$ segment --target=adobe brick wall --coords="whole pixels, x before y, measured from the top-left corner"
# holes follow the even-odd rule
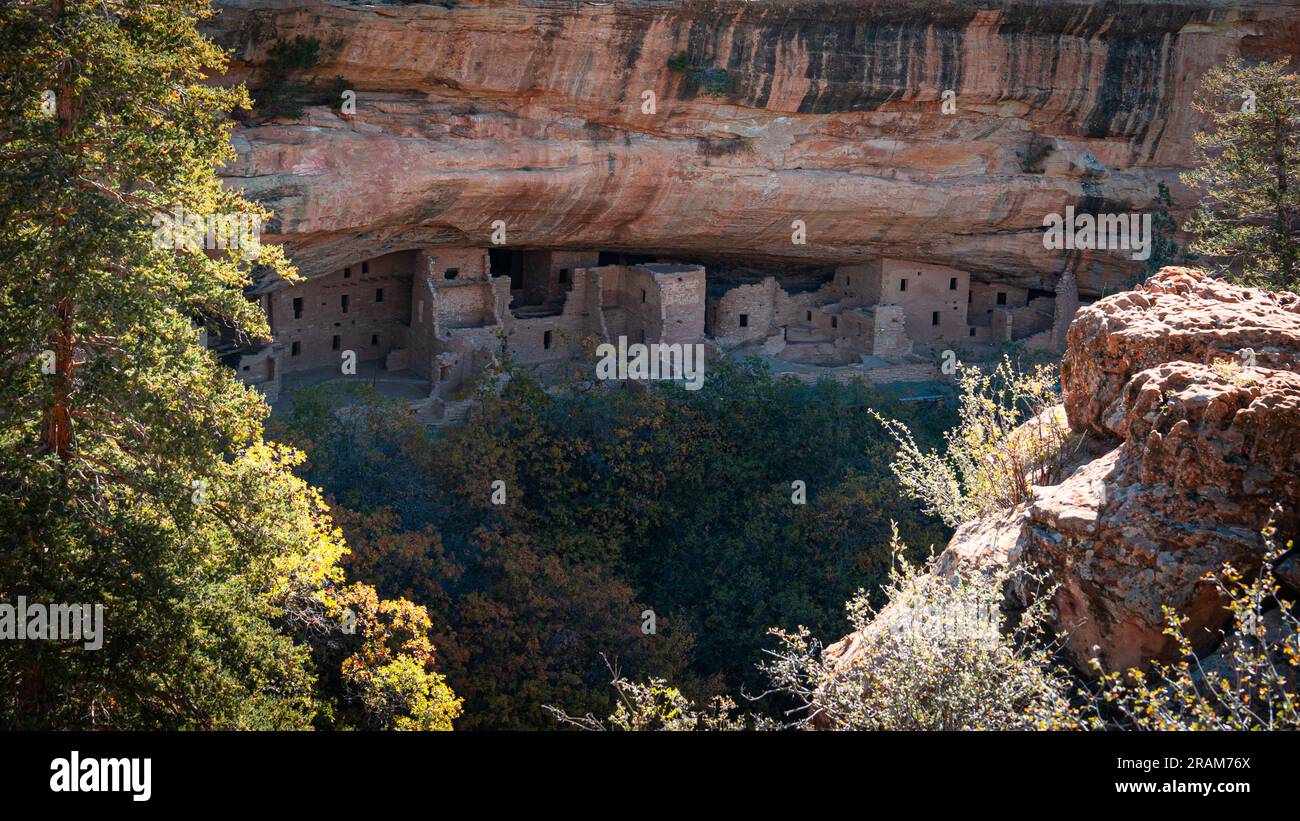
[[[354,265],[331,274],[279,289],[269,294],[269,315],[277,346],[283,350],[277,361],[281,375],[322,367],[340,367],[342,351],[355,350],[358,362],[381,360],[394,348],[404,347],[407,342],[407,324],[411,308],[410,284],[415,262],[414,252],[401,252]],[[301,317],[295,317],[294,299],[301,299]],[[299,349],[297,356],[292,352],[295,341]],[[337,348],[332,344],[335,336],[339,338]],[[341,304],[346,295],[347,311]],[[377,296],[382,288],[382,302]]]
[[[950,267],[904,260],[883,259],[879,303],[901,305],[904,311],[908,333],[914,343],[927,345],[964,338],[968,335],[967,322],[970,281],[968,273]],[[938,323],[933,322],[937,311]]]
[[[1011,308],[1022,307],[1028,304],[1028,289],[1000,283],[992,285],[976,281],[971,283],[971,295],[967,313],[971,325],[991,326],[993,310],[997,308]],[[999,305],[996,298],[999,293],[1007,295],[1005,305]]]
[[[719,298],[712,300],[713,306],[711,321],[705,325],[707,332],[722,344],[729,346],[751,340],[765,338],[784,323],[779,322],[777,304],[778,294],[785,295],[772,276],[757,283],[740,285],[729,290]],[[745,325],[740,324],[742,315],[745,319]]]

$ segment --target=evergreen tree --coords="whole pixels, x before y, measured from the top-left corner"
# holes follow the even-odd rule
[[[1178,228],[1177,224],[1169,212],[1173,204],[1170,191],[1164,182],[1159,182],[1155,200],[1157,208],[1152,220],[1152,252],[1147,262],[1146,273],[1147,277],[1174,263],[1181,247],[1174,241]]]
[[[222,186],[214,169],[231,158],[229,113],[250,104],[245,89],[205,83],[225,69],[225,55],[195,29],[210,13],[207,0],[142,3],[119,0],[54,0],[0,4],[0,491],[0,602],[73,603],[104,606],[103,648],[89,651],[79,641],[0,641],[0,726],[140,728],[289,728],[337,725],[360,710],[357,726],[446,726],[459,705],[432,667],[432,648],[405,634],[420,618],[375,603],[345,621],[348,602],[369,602],[364,590],[346,588],[337,562],[346,549],[318,496],[291,473],[301,455],[262,440],[265,402],[216,361],[200,340],[200,327],[226,326],[247,337],[267,334],[265,317],[242,293],[254,260],[292,278],[281,252],[210,217],[263,221],[269,215]],[[396,611],[405,614],[403,640],[379,653],[374,643]],[[339,661],[340,670],[318,670],[320,660]]]
[[[1207,73],[1196,99],[1196,110],[1210,117],[1214,130],[1195,135],[1201,162],[1197,169],[1182,176],[1184,182],[1203,191],[1201,206],[1187,229],[1196,238],[1189,249],[1241,282],[1280,290],[1300,288],[1300,77],[1288,70],[1288,61],[1247,65],[1235,58]]]

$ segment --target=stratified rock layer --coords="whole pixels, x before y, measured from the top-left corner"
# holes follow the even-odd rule
[[[1232,286],[1192,269],[1166,268],[1134,291],[1111,296],[1081,311],[1070,329],[1063,380],[1065,410],[1075,433],[1085,435],[1078,466],[1058,485],[1035,488],[1032,502],[1000,516],[963,525],[938,560],[935,571],[942,575],[1020,565],[1047,572],[1055,585],[1054,626],[1067,636],[1066,652],[1085,673],[1095,658],[1109,671],[1174,659],[1178,648],[1165,632],[1164,606],[1186,619],[1183,630],[1198,651],[1213,649],[1232,620],[1215,586],[1205,578],[1228,565],[1247,575],[1259,568],[1266,548],[1260,531],[1274,524],[1281,544],[1300,533],[1300,297]],[[1295,585],[1294,556],[1282,561],[1277,577],[1285,584]],[[833,648],[849,664],[860,641],[850,637]]]
[[[1043,217],[1071,205],[1093,212],[1151,210],[1158,181],[1168,183],[1180,208],[1193,201],[1176,177],[1192,160],[1192,133],[1203,124],[1190,102],[1201,75],[1234,53],[1260,59],[1300,54],[1300,3],[1295,0],[1048,0],[762,0],[622,0],[602,5],[562,0],[463,0],[441,4],[355,4],[329,0],[220,0],[213,33],[236,54],[231,77],[259,82],[256,68],[275,42],[305,35],[321,41],[321,87],[340,75],[356,95],[355,115],[314,106],[303,121],[249,124],[233,136],[239,155],[227,178],[276,211],[275,227],[305,274],[312,277],[379,254],[431,244],[488,245],[493,220],[506,222],[510,246],[584,248],[846,264],[879,254],[970,269],[977,278],[1051,290],[1060,271],[1072,267],[1084,297],[1114,291],[1145,267],[1127,251],[1047,251],[1042,243]],[[683,51],[696,74],[669,70],[668,60]],[[806,223],[807,243],[791,242],[793,221]],[[945,114],[943,92],[956,95]]]

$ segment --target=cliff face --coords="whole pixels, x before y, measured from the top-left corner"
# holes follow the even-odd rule
[[[1272,522],[1280,545],[1300,534],[1300,297],[1231,286],[1192,269],[1166,268],[1136,290],[1107,297],[1081,310],[1071,328],[1062,371],[1063,404],[1073,432],[1087,436],[1074,470],[1057,485],[1034,488],[1032,501],[1004,515],[962,525],[938,561],[935,571],[943,576],[972,569],[1024,565],[1047,573],[1058,588],[1053,601],[1054,627],[1067,634],[1066,651],[1084,672],[1094,657],[1112,671],[1176,657],[1177,647],[1164,632],[1164,605],[1188,619],[1183,629],[1198,651],[1212,650],[1231,618],[1206,574],[1220,572],[1226,562],[1247,576],[1259,568],[1265,551],[1260,532]],[[861,655],[862,637],[854,635],[827,650],[845,665]],[[1279,565],[1278,578],[1300,595],[1295,551]],[[895,617],[887,606],[880,617],[886,625]]]
[[[234,137],[240,155],[227,177],[278,212],[276,228],[307,275],[325,273],[353,260],[432,243],[488,245],[493,220],[506,221],[508,244],[845,263],[880,254],[961,267],[981,278],[1047,289],[1068,260],[1041,245],[1042,217],[1071,205],[1090,211],[1150,210],[1157,181],[1166,181],[1181,206],[1192,201],[1175,177],[1188,163],[1196,120],[1191,98],[1203,71],[1234,53],[1260,59],[1300,53],[1300,0],[1084,2],[1080,0],[836,0],[690,1],[462,0],[448,5],[357,5],[341,0],[221,0],[213,34],[236,54],[232,78],[256,80],[255,68],[275,41],[304,35],[322,42],[319,79],[341,76],[356,93],[356,112],[345,118],[317,106],[302,121],[241,127]],[[1084,251],[1072,259],[1084,295],[1098,295],[1142,267],[1125,253]],[[668,60],[686,51],[695,74],[670,71]],[[807,244],[790,242],[794,219],[807,223]],[[942,112],[943,91],[955,91],[955,114]],[[655,94],[654,113],[644,113],[646,91]]]

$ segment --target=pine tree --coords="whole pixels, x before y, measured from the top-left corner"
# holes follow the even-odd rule
[[[320,498],[291,472],[302,455],[261,438],[267,407],[201,344],[200,329],[222,325],[248,337],[267,334],[265,317],[243,294],[253,261],[293,278],[281,251],[207,217],[243,218],[253,226],[270,215],[221,185],[215,169],[231,158],[229,113],[250,104],[245,89],[205,83],[225,70],[225,55],[195,28],[210,12],[207,0],[143,3],[120,0],[54,0],[0,4],[0,520],[0,602],[79,603],[104,607],[103,648],[89,651],[76,641],[0,641],[0,727],[294,728],[333,722],[348,697],[327,687],[313,660],[360,654],[343,673],[372,670],[363,713],[408,717],[404,724],[446,726],[460,706],[432,668],[432,648],[376,655],[365,647],[376,626],[339,627],[346,603],[367,597],[345,586],[337,562],[346,549]]]
[[[1181,176],[1184,182],[1203,191],[1200,207],[1187,229],[1195,238],[1189,249],[1240,282],[1281,290],[1300,288],[1300,77],[1288,70],[1288,61],[1247,65],[1232,57],[1227,63],[1208,72],[1196,98],[1195,109],[1211,119],[1214,130],[1195,135],[1201,166]]]

